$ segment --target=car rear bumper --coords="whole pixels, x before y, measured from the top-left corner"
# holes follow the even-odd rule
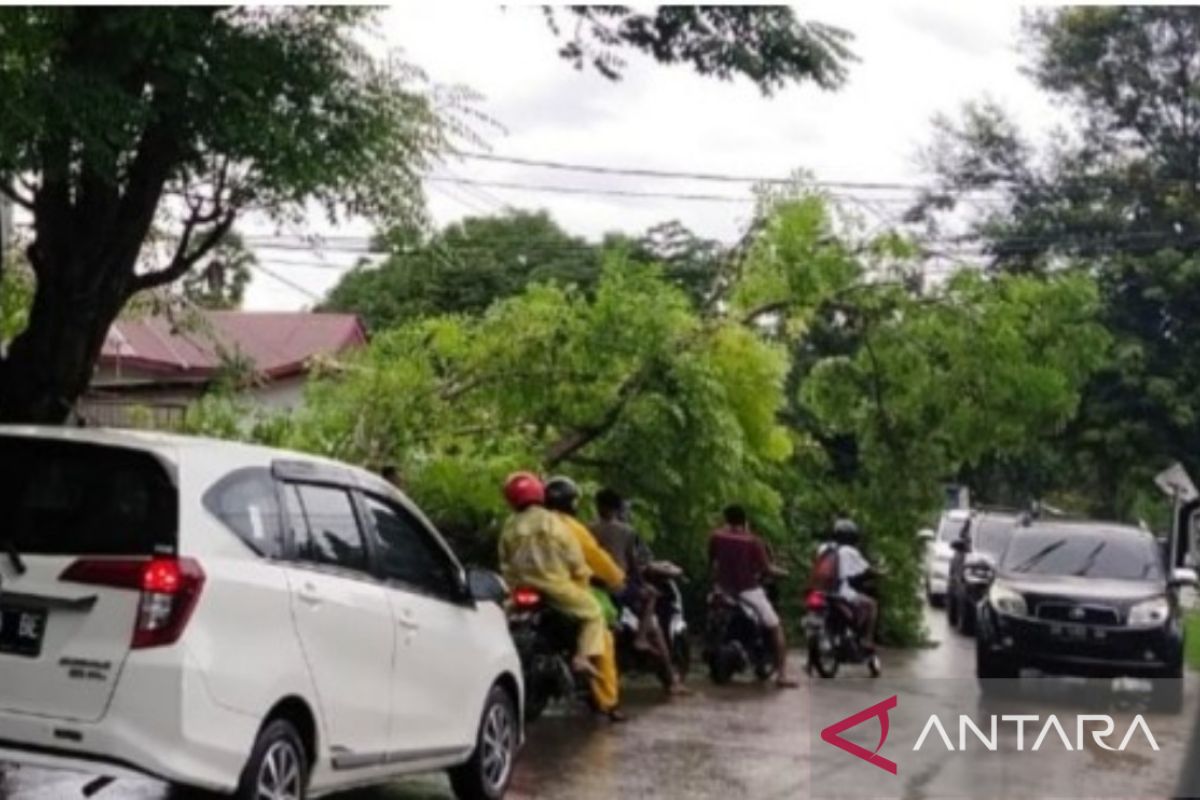
[[[998,615],[993,612],[988,614],[989,628],[984,646],[1022,666],[1053,673],[1085,676],[1112,677],[1126,676],[1152,678],[1173,675],[1182,661],[1182,639],[1173,626],[1142,629],[1088,626],[1086,639],[1080,640],[1068,637],[1061,624]]]
[[[936,595],[945,595],[948,588],[948,575],[944,570],[940,571],[936,568],[927,574],[927,590],[929,594]]]
[[[183,647],[175,647],[132,655],[125,664],[108,710],[99,722],[82,722],[0,711],[0,761],[52,769],[61,769],[115,777],[140,775],[216,792],[231,792],[235,787],[261,721],[218,705],[209,697],[199,674],[189,668]]]

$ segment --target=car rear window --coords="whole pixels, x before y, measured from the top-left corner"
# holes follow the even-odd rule
[[[1162,578],[1159,551],[1151,537],[1139,531],[1119,528],[1070,528],[1061,526],[1027,530],[1015,533],[1004,556],[1002,568],[1010,573],[1055,576],[1071,576],[1110,579],[1141,580]]]
[[[141,555],[174,550],[177,538],[178,494],[163,466],[152,456],[142,451],[90,444],[0,436],[0,505],[6,522],[0,529],[0,541],[11,542],[21,554],[66,555]]]
[[[956,518],[948,515],[942,517],[939,527],[937,537],[939,541],[949,543],[959,540],[964,532],[969,520],[962,518]]]

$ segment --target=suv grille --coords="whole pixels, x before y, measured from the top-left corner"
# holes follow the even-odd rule
[[[1040,619],[1073,623],[1117,626],[1119,623],[1119,616],[1117,610],[1111,606],[1099,605],[1087,605],[1064,603],[1039,603],[1036,608],[1036,616]]]

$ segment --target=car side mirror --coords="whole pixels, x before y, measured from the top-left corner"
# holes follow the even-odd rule
[[[507,600],[509,593],[508,588],[501,576],[490,570],[470,567],[467,571],[467,586],[470,597],[478,602],[494,602],[501,605]]]
[[[917,535],[918,540],[926,544],[933,541],[936,537],[936,536],[933,530],[926,528],[920,530]]]
[[[1181,587],[1185,586],[1195,588],[1198,583],[1198,578],[1196,570],[1188,567],[1178,567],[1173,570],[1171,576],[1171,585],[1175,587]]]

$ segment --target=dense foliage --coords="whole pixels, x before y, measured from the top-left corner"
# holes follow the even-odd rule
[[[979,189],[1002,193],[1008,202],[977,221],[998,269],[1010,272],[1046,272],[1073,265],[1095,276],[1101,293],[1101,321],[1116,339],[1112,360],[1089,382],[1078,417],[1061,438],[1026,458],[995,462],[971,480],[1004,493],[1061,492],[1088,511],[1122,517],[1140,513],[1156,492],[1148,478],[1175,459],[1196,470],[1200,441],[1200,331],[1194,310],[1200,297],[1200,139],[1200,10],[1189,7],[1081,7],[1036,12],[1026,20],[1034,80],[1073,116],[1047,147],[1035,147],[997,106],[973,104],[958,122],[943,119],[929,158],[945,187],[942,196],[929,199],[934,207]]]
[[[1107,340],[1092,320],[1096,289],[1086,277],[989,279],[966,273],[931,294],[889,277],[910,267],[911,247],[892,237],[860,242],[822,197],[807,195],[768,204],[713,303],[701,304],[665,276],[662,268],[610,254],[590,293],[566,283],[535,283],[479,312],[412,317],[376,334],[366,353],[334,366],[311,387],[304,410],[287,418],[251,418],[215,400],[193,410],[192,429],[251,436],[369,465],[396,464],[408,487],[470,558],[492,559],[495,533],[505,513],[497,486],[517,467],[569,473],[592,488],[610,484],[635,499],[639,524],[663,553],[704,576],[703,542],[724,503],[742,501],[795,574],[786,596],[795,598],[814,543],[838,512],[856,514],[870,533],[870,549],[888,565],[887,625],[892,638],[911,641],[920,632],[916,589],[917,529],[937,505],[939,481],[991,453],[1020,452],[1026,442],[1055,433],[1073,413],[1079,388],[1102,356]],[[810,345],[839,332],[845,347],[811,356]],[[854,462],[835,468],[838,443],[853,442]]]
[[[278,218],[297,218],[316,206],[334,218],[347,211],[388,223],[420,219],[423,209],[420,179],[429,155],[442,149],[455,125],[461,94],[427,91],[419,72],[394,57],[376,58],[366,45],[372,10],[340,7],[195,7],[166,9],[91,7],[9,7],[0,14],[0,92],[6,103],[0,123],[0,192],[32,216],[34,234],[27,256],[36,278],[35,296],[25,326],[0,360],[0,420],[62,422],[86,387],[108,329],[133,295],[183,280],[222,241],[241,211],[250,207]],[[592,24],[564,46],[567,58],[595,44],[606,54],[593,59],[612,74],[618,48],[641,49],[663,63],[685,62],[704,75],[747,75],[765,90],[809,78],[828,88],[837,84],[848,57],[845,34],[796,20],[789,10],[763,9],[634,12],[617,6],[570,11]],[[177,248],[160,261],[147,257],[152,230],[163,223],[175,223]]]
[[[322,306],[326,310],[358,313],[371,330],[383,330],[417,318],[437,314],[480,313],[497,300],[512,297],[534,283],[552,283],[574,287],[589,295],[596,289],[606,257],[618,257],[639,263],[660,265],[665,278],[685,291],[695,302],[702,303],[712,291],[724,250],[718,243],[702,239],[677,222],[659,224],[638,238],[612,233],[596,244],[566,232],[545,213],[510,210],[491,217],[468,217],[428,236],[404,229],[377,238],[389,255],[377,266],[362,265],[342,278]]]

